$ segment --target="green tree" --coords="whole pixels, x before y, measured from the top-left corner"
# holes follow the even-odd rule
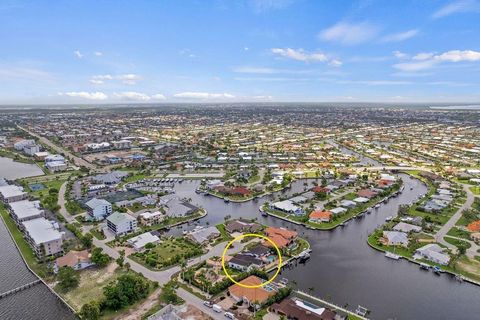
[[[66,267],[62,267],[59,271],[57,276],[57,280],[59,281],[58,285],[63,291],[67,291],[72,289],[78,286],[79,282],[79,276],[74,269],[68,266]]]
[[[96,301],[92,301],[83,305],[80,311],[80,317],[85,320],[96,320],[100,319],[100,304]]]
[[[110,261],[110,257],[106,254],[103,253],[103,249],[101,248],[94,248],[92,251],[91,259],[93,263],[95,263],[97,266],[102,267],[106,266],[109,262]]]

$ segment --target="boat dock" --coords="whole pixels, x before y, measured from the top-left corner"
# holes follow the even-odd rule
[[[6,298],[7,297],[11,295],[29,288],[34,286],[42,282],[40,279],[38,279],[36,280],[18,287],[0,294],[0,299]]]

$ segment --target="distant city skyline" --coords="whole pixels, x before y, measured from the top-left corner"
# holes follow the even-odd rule
[[[478,33],[480,26],[480,0],[428,1],[380,1],[370,0],[348,1],[271,0],[153,1],[23,1],[5,0],[0,5],[0,104],[66,104],[217,102],[282,102],[291,101],[314,102],[453,102],[476,103],[480,101],[480,45]]]

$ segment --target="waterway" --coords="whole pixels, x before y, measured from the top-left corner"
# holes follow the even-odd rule
[[[311,259],[305,264],[298,264],[295,268],[284,270],[280,276],[289,279],[291,283],[296,283],[298,288],[308,292],[309,288],[314,288],[312,293],[341,306],[348,305],[353,311],[359,304],[371,310],[370,318],[378,319],[478,319],[480,312],[480,287],[467,283],[460,283],[450,276],[445,274],[438,276],[433,273],[420,270],[418,265],[402,260],[397,261],[386,258],[384,254],[369,247],[367,243],[367,236],[377,227],[385,223],[385,217],[397,215],[398,205],[410,203],[428,191],[422,182],[405,174],[400,174],[406,187],[401,195],[391,200],[364,218],[351,220],[345,227],[339,227],[331,231],[312,230],[272,217],[264,217],[260,215],[259,208],[265,201],[273,201],[278,195],[242,203],[227,203],[215,197],[198,194],[193,192],[199,185],[199,181],[185,181],[175,187],[177,194],[182,197],[192,198],[192,203],[202,206],[209,214],[198,222],[203,225],[214,225],[224,221],[224,217],[228,215],[234,218],[256,218],[263,224],[286,227],[297,231],[311,243],[312,249]],[[304,180],[294,181],[291,188],[279,194],[290,195],[305,190]],[[363,164],[380,165],[377,161],[358,156]],[[190,226],[173,229],[169,232],[178,235]],[[309,180],[309,188],[313,181]]]
[[[7,178],[5,179],[11,180],[28,177],[35,176],[44,175],[44,173],[37,165],[18,162],[16,162],[9,158],[4,157],[0,157],[0,177]]]

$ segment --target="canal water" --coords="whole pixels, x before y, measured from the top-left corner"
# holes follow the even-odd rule
[[[193,203],[208,210],[208,216],[198,221],[203,225],[213,225],[223,222],[225,216],[250,219],[255,217],[263,224],[293,229],[310,242],[313,251],[310,258],[306,264],[298,264],[295,268],[283,270],[279,277],[288,279],[300,289],[307,292],[313,287],[312,294],[353,310],[359,305],[369,308],[371,319],[459,319],[480,319],[480,287],[465,282],[461,284],[448,274],[438,276],[431,272],[421,270],[418,265],[402,260],[392,260],[385,257],[383,253],[375,250],[368,246],[367,241],[368,235],[376,228],[384,224],[386,216],[396,216],[399,205],[411,203],[427,192],[426,186],[420,181],[405,174],[399,174],[405,185],[404,191],[398,196],[362,218],[352,220],[344,227],[339,227],[330,231],[311,230],[273,217],[262,217],[258,208],[266,201],[272,202],[280,196],[287,196],[305,190],[304,180],[298,180],[293,183],[291,188],[278,194],[243,203],[225,203],[222,199],[193,192],[200,185],[199,181],[185,181],[175,186],[176,193],[181,197],[191,198]],[[357,154],[363,165],[382,166],[378,162]],[[180,236],[182,231],[194,226],[173,229],[169,232]],[[308,180],[308,189],[312,186],[313,180]],[[342,147],[342,152],[355,153]]]
[[[24,163],[16,162],[9,158],[0,157],[0,176],[8,180],[12,180],[22,178],[43,175],[44,173],[37,165],[33,164],[28,164]]]

